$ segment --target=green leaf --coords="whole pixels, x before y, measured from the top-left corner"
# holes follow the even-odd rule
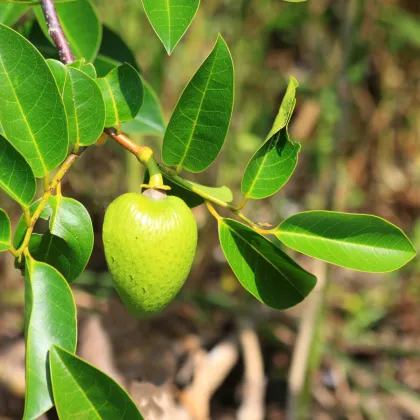
[[[103,31],[102,42],[97,56],[94,62],[99,77],[104,77],[113,69],[124,63],[130,64],[140,73],[140,69],[137,64],[136,59],[133,53],[118,33],[115,32],[104,24]]]
[[[74,353],[76,347],[77,335],[76,308],[72,293],[66,281],[56,269],[44,263],[36,261],[29,255],[26,259],[25,278],[25,330],[26,352],[26,390],[24,420],[36,419],[53,406],[53,401],[50,378],[48,356],[49,351],[52,344],[57,344]]]
[[[63,103],[57,85],[49,68],[39,52],[22,36],[4,25],[0,25],[0,123],[8,140],[23,156],[29,163],[36,177],[43,177],[62,162],[67,154],[68,142],[67,120]]]
[[[106,109],[106,116],[105,125],[108,127],[115,126],[120,127],[121,123],[132,120],[138,113],[143,103],[143,87],[141,79],[137,71],[130,65],[126,63],[110,71],[106,77],[95,80],[102,91]]]
[[[56,3],[57,12],[64,32],[75,56],[79,59],[83,58],[87,61],[93,61],[95,58],[100,46],[102,34],[102,27],[95,7],[87,0],[75,0],[73,1]],[[52,43],[52,40],[48,33],[48,28],[41,7],[33,7],[38,21],[44,33]]]
[[[53,74],[59,89],[65,108],[67,117],[69,136],[69,150],[73,149],[77,138],[78,132],[76,121],[76,110],[73,91],[72,82],[65,65],[58,61],[53,59],[46,59],[47,63],[50,69]]]
[[[255,199],[261,199],[266,198],[276,193],[288,182],[296,167],[298,159],[298,154],[300,150],[300,144],[291,141],[289,137],[287,126],[293,112],[296,102],[295,95],[298,82],[291,76],[287,90],[272,128],[269,133],[264,144],[255,153],[248,164],[242,179],[241,189],[246,198]]]
[[[13,26],[22,15],[28,10],[28,6],[26,4],[10,3],[6,3],[0,4],[0,23],[4,24],[8,26]]]
[[[82,204],[73,199],[65,197],[53,196],[49,200],[44,210],[41,215],[42,219],[49,220],[49,231],[42,234],[32,234],[29,245],[29,250],[32,256],[38,260],[45,262],[54,267],[65,277],[68,282],[75,280],[84,270],[92,253],[94,238],[93,228],[89,213]],[[22,243],[26,230],[25,222],[22,217],[17,226],[14,240],[17,248]],[[37,208],[40,199],[31,206],[32,213]]]
[[[25,207],[29,206],[35,195],[36,191],[36,181],[33,173],[30,167],[26,161],[22,156],[4,137],[0,135],[0,187],[16,201],[20,204]]]
[[[97,75],[95,66],[91,63],[86,62],[83,58],[74,62],[68,65],[68,67],[72,67],[81,70],[93,79],[97,79]]]
[[[210,166],[217,157],[221,150],[229,127],[233,106],[233,91],[234,85],[233,64],[229,49],[220,34],[213,50],[189,83],[185,89],[177,105],[166,130],[163,146],[162,157],[165,164],[172,166],[183,167],[191,172],[201,172]]]
[[[134,119],[122,124],[122,129],[129,133],[137,133],[153,135],[163,135],[166,125],[164,120],[162,108],[156,94],[148,83],[141,77],[143,87],[143,103],[139,112]],[[99,77],[104,77],[112,70],[124,63],[128,63],[140,73],[140,69],[136,62],[135,56],[119,35],[108,28],[104,26],[103,38],[99,53],[94,63],[96,69]]]
[[[147,16],[152,26],[169,54],[173,51],[175,47],[189,27],[196,14],[201,0],[142,0],[143,5]]]
[[[65,420],[81,419],[88,420],[100,419],[139,420],[143,419],[135,404],[123,388],[107,375],[78,357],[57,346],[52,346],[50,353],[51,374],[55,405],[60,419]]]
[[[129,133],[137,133],[153,135],[162,135],[165,131],[166,124],[164,120],[163,113],[158,97],[149,84],[142,78],[143,87],[144,89],[143,104],[138,114],[133,120],[122,125],[123,130]]]
[[[0,209],[0,252],[8,251],[11,247],[11,225],[10,220],[7,214],[4,210]]]
[[[310,211],[296,214],[283,221],[276,229],[274,233],[277,238],[289,247],[307,255],[338,265],[352,269],[369,272],[388,272],[398,269],[410,261],[416,255],[416,251],[406,236],[399,228],[376,216],[322,211]]]
[[[192,185],[192,191],[204,194],[212,198],[228,203],[233,201],[233,196],[232,192],[229,188],[225,186],[219,187],[211,187],[200,184],[190,181],[184,181]]]
[[[227,260],[233,271],[245,289],[266,305],[276,309],[286,309],[299,303],[309,294],[316,284],[316,278],[302,268],[282,251],[264,237],[245,225],[234,220],[228,219],[219,219],[219,236],[221,245]]]
[[[284,97],[280,106],[279,112],[276,118],[272,128],[266,138],[266,141],[270,139],[282,129],[287,126],[289,122],[296,104],[296,90],[299,85],[297,81],[294,77],[290,77],[288,86]]]
[[[254,155],[248,164],[243,176],[241,189],[245,197],[252,199],[262,199],[271,196],[281,189],[288,181],[296,168],[300,149],[300,144],[291,141],[286,128],[283,128],[261,147]]]
[[[105,124],[105,105],[101,91],[97,83],[83,71],[71,67],[67,67],[71,79],[74,98],[75,110],[75,119],[77,130],[76,138],[74,142],[76,146],[88,146],[94,143],[102,134]],[[70,124],[72,124],[71,117],[69,116]]]

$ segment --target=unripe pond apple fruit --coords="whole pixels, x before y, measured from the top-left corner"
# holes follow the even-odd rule
[[[197,227],[195,219],[189,207],[179,197],[169,196],[160,191],[149,189],[142,194],[130,193],[124,194],[111,203],[106,212],[104,221],[103,236],[106,260],[116,289],[123,302],[132,315],[140,317],[160,312],[174,298],[183,285],[191,269],[197,245]]]

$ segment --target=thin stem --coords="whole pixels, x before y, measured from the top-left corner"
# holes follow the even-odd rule
[[[154,153],[150,147],[139,145],[123,134],[118,132],[115,128],[111,127],[112,128],[105,128],[104,132],[131,153],[148,169],[150,176],[149,184],[145,185],[146,188],[152,188],[168,190],[170,188],[164,185],[163,178],[159,167],[154,158]]]
[[[29,227],[31,223],[31,218],[30,209],[27,207],[22,207],[24,213],[25,223],[27,227]]]
[[[23,241],[20,247],[15,251],[14,256],[20,257],[25,251],[29,244],[30,238],[32,234],[34,227],[46,205],[50,197],[60,183],[62,179],[73,164],[77,160],[80,155],[85,149],[81,149],[80,154],[70,154],[64,162],[52,180],[47,191],[46,190],[33,215],[27,222],[28,229],[27,230]]]
[[[70,64],[74,62],[75,58],[63,30],[56,10],[55,5],[53,0],[40,0],[40,4],[41,6],[47,23],[49,36],[51,36],[58,51],[61,61],[65,64]]]
[[[205,203],[210,213],[219,221],[221,220],[221,217],[217,212],[214,207],[209,201],[205,201]]]
[[[19,256],[17,250],[12,246],[9,250],[14,257],[18,257]]]
[[[58,197],[62,197],[62,191],[61,187],[62,185],[60,181],[57,185],[56,190],[56,194]]]
[[[141,152],[145,149],[147,149],[147,147],[139,145],[123,134],[122,133],[118,133],[116,129],[112,127],[108,128],[105,128],[104,131],[107,135],[137,157],[138,157]]]
[[[243,197],[242,201],[237,205],[235,207],[236,210],[242,210],[244,208],[248,201],[248,198],[247,197]]]
[[[153,152],[151,149],[147,148],[140,153],[137,157],[140,162],[145,165],[148,170],[149,174],[149,184],[143,184],[142,187],[147,188],[159,189],[166,190],[170,190],[169,186],[164,185],[164,181],[162,175],[162,174],[156,161],[154,158]]]
[[[49,188],[50,178],[50,174],[48,173],[43,179],[44,192],[45,190],[46,192]]]

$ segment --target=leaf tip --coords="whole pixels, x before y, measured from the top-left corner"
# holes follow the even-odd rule
[[[290,76],[289,79],[290,83],[294,83],[293,84],[295,88],[299,87],[299,83],[297,79],[293,76]]]

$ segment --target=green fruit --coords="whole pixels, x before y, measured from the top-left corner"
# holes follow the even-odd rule
[[[116,199],[107,209],[104,222],[103,237],[106,260],[117,291],[128,310],[135,316],[144,316],[161,311],[177,294],[186,280],[192,266],[197,244],[197,226],[192,212],[180,198],[173,196],[168,197],[165,193],[155,190],[147,190],[143,194],[127,193]]]

